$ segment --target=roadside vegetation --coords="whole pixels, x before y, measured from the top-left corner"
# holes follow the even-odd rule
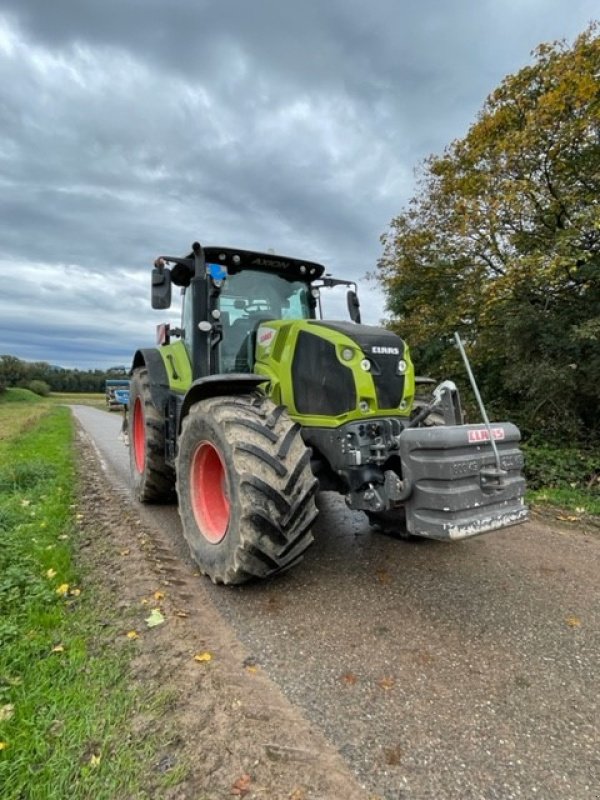
[[[470,395],[452,333],[461,333],[491,417],[517,422],[524,436],[529,486],[537,500],[600,512],[600,222],[597,199],[600,192],[600,28],[594,23],[571,43],[559,42],[539,45],[529,66],[505,78],[488,99],[464,138],[452,142],[441,155],[431,155],[421,166],[418,191],[385,232],[376,276],[386,295],[390,326],[408,341],[420,373],[457,380],[467,403]],[[476,411],[469,408],[469,419],[480,419]]]
[[[150,701],[131,689],[127,678],[132,645],[123,634],[105,587],[92,584],[93,576],[84,575],[73,560],[79,541],[80,514],[76,513],[73,427],[69,411],[43,400],[24,389],[10,389],[0,395],[0,657],[0,794],[4,800],[30,799],[144,797],[141,774],[152,744],[151,738],[141,745],[132,740],[129,722],[137,707]],[[103,646],[109,636],[115,640],[111,648]]]

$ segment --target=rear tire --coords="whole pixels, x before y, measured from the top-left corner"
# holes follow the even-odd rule
[[[149,377],[147,368],[139,368],[134,371],[130,382],[129,431],[130,474],[134,494],[139,501],[145,503],[167,502],[174,499],[175,479],[174,470],[165,463],[165,445],[164,420],[152,402]]]
[[[267,397],[242,395],[211,398],[193,404],[182,426],[177,461],[177,488],[183,531],[193,557],[202,572],[216,583],[239,584],[254,578],[265,578],[287,569],[299,561],[313,540],[311,527],[318,514],[315,501],[318,484],[310,469],[310,453],[300,436],[300,426],[290,420],[284,407],[274,405]]]

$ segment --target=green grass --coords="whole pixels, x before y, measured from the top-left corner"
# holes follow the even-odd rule
[[[5,392],[0,393],[0,406],[15,403],[28,403],[33,404],[42,402],[42,398],[29,390],[30,389],[18,388],[7,388]]]
[[[111,621],[110,598],[98,598],[78,573],[71,554],[77,535],[73,490],[75,478],[72,444],[72,423],[68,409],[43,404],[44,415],[23,431],[30,400],[25,396],[13,406],[13,434],[0,439],[0,785],[1,800],[83,798],[145,797],[141,772],[149,757],[150,740],[141,747],[129,737],[128,723],[141,697],[128,686],[129,646],[115,644],[116,620]]]
[[[570,515],[579,516],[600,516],[600,493],[571,488],[560,487],[556,488],[544,488],[526,493],[528,502],[542,507],[546,506],[564,510]]]

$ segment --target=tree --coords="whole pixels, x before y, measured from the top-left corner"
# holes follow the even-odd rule
[[[458,329],[466,340],[486,396],[494,400],[498,410],[512,409],[526,430],[573,436],[600,432],[600,49],[599,29],[592,24],[570,47],[561,41],[537,47],[532,64],[505,79],[490,96],[464,139],[454,141],[441,156],[431,156],[422,166],[417,193],[382,238],[383,252],[376,273],[386,292],[392,327],[412,343],[418,368],[441,374],[457,369],[457,360],[451,344],[451,332]]]

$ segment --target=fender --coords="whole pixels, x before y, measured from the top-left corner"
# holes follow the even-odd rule
[[[178,431],[180,433],[182,424],[192,405],[201,400],[216,396],[229,395],[247,394],[255,390],[262,384],[270,383],[264,376],[245,373],[228,373],[230,374],[209,376],[195,380],[186,394],[179,414]]]
[[[145,349],[137,350],[134,356],[132,365],[129,375],[137,368],[145,366],[148,370],[150,381],[150,390],[153,404],[163,415],[171,393],[169,384],[169,380],[163,360],[159,352],[156,348],[147,348]]]

